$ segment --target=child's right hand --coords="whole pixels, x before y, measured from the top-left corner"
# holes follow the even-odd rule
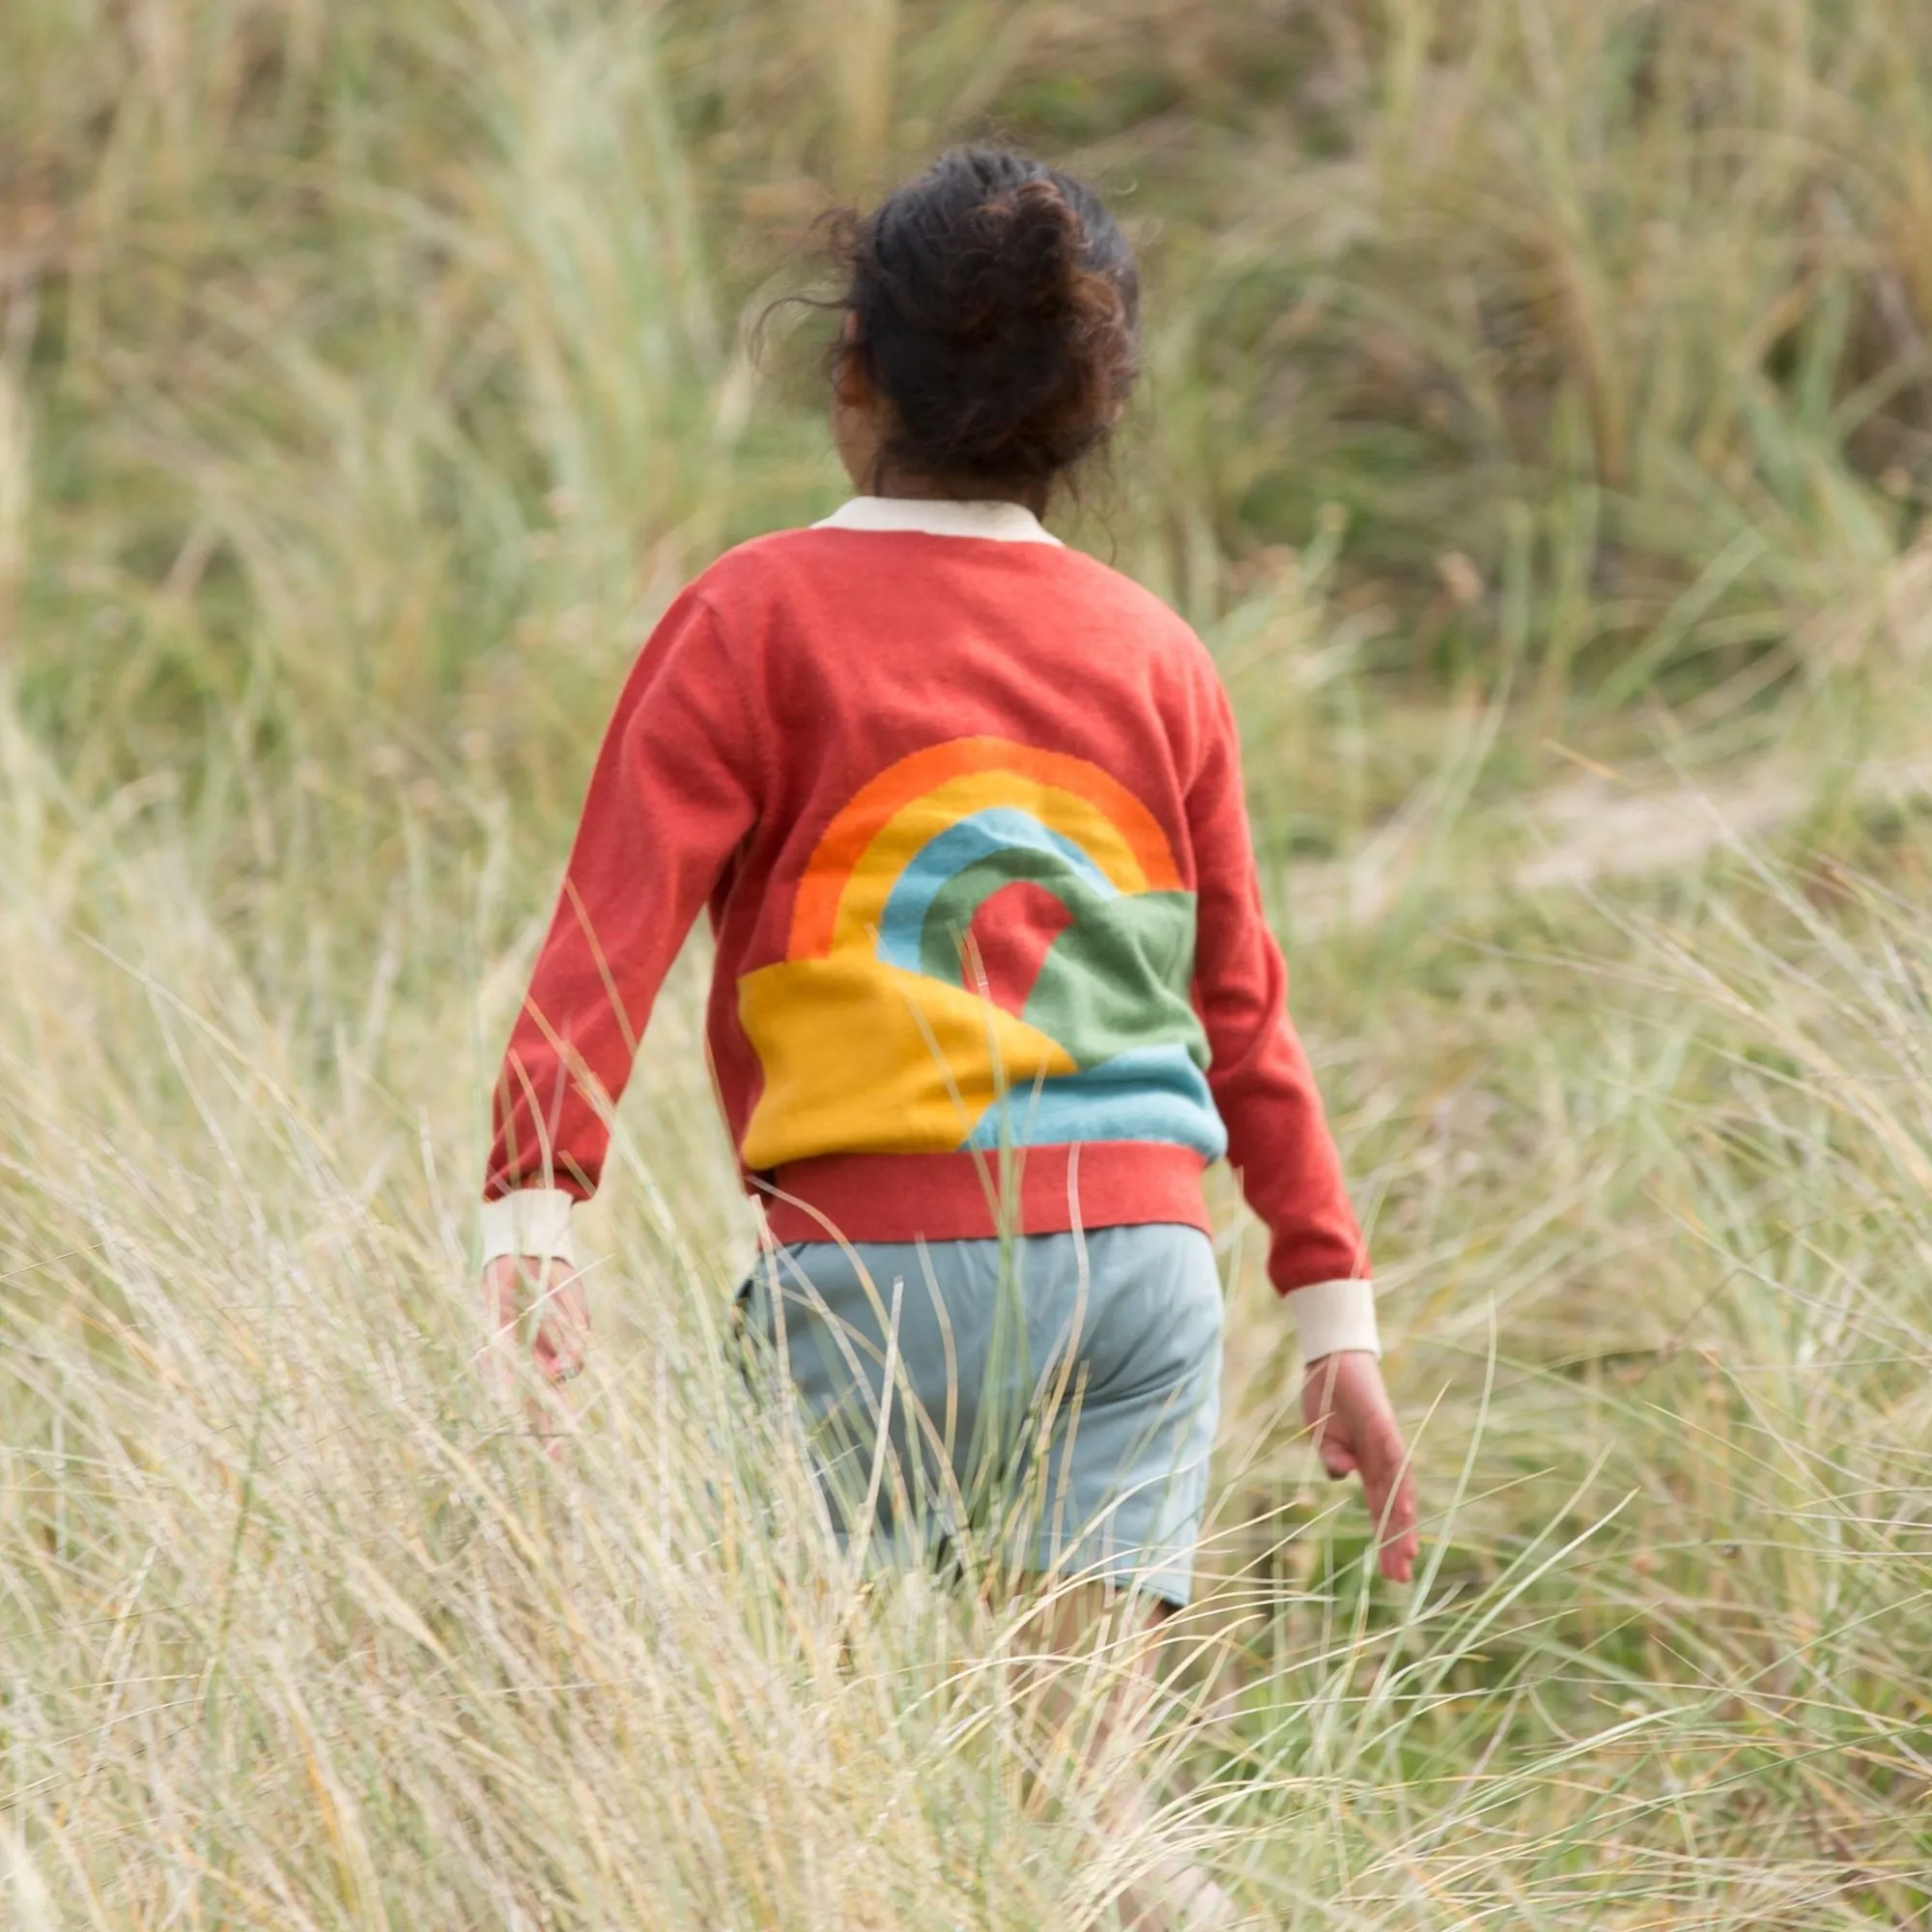
[[[1341,1350],[1306,1365],[1303,1391],[1303,1412],[1328,1474],[1338,1480],[1358,1472],[1370,1513],[1381,1531],[1380,1567],[1383,1576],[1396,1582],[1408,1582],[1419,1551],[1416,1491],[1405,1442],[1374,1353]]]
[[[524,1356],[518,1333],[526,1313],[534,1313],[535,1322],[529,1359],[545,1381],[554,1388],[583,1371],[591,1330],[583,1279],[567,1262],[508,1256],[485,1264],[480,1281],[486,1340],[481,1360],[486,1385],[505,1401],[516,1394]]]

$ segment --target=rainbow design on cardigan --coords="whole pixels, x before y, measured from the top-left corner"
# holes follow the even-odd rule
[[[817,1153],[933,1151],[1103,1141],[1160,1141],[1219,1157],[1226,1138],[1205,1078],[1208,1048],[1191,1003],[1196,912],[1160,824],[1137,798],[1092,762],[993,737],[938,744],[895,763],[861,790],[827,827],[799,882],[785,960],[739,980],[739,1015],[763,1066],[764,1088],[743,1140],[746,1164],[761,1171]]]

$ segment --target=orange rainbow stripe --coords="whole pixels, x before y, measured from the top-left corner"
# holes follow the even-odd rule
[[[1183,890],[1166,835],[1148,808],[1119,781],[1088,760],[993,737],[976,737],[929,747],[888,768],[856,795],[828,826],[805,869],[794,909],[788,954],[793,960],[830,956],[835,947],[841,899],[867,853],[902,810],[953,781],[981,775],[1008,774],[1042,790],[1068,793],[1092,807],[1112,827],[1142,874],[1146,891]]]

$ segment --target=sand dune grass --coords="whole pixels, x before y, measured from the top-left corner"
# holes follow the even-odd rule
[[[1188,1850],[1266,1923],[1753,1928],[1915,1924],[1932,1910],[1928,1408],[1927,826],[1857,769],[1921,753],[1930,196],[1919,177],[1932,78],[1904,2],[1340,7],[782,6],[14,0],[0,99],[0,1894],[22,1926],[1097,1927],[1135,1859]],[[614,677],[674,585],[729,540],[835,499],[795,311],[753,336],[816,211],[955,132],[991,124],[1052,145],[1122,197],[1151,267],[1151,401],[1085,530],[1201,622],[1238,694],[1272,897],[1381,1264],[1395,1384],[1417,1427],[1432,1554],[1412,1595],[1366,1583],[1359,1502],[1314,1481],[1292,1423],[1292,1365],[1250,1226],[1224,1201],[1233,1347],[1208,1591],[1170,1649],[1156,1843],[1093,1841],[1096,1791],[1023,1719],[1025,1627],[921,1579],[856,1579],[838,1562],[783,1429],[753,1406],[722,1343],[750,1233],[704,1089],[694,955],[659,1013],[595,1227],[598,1351],[553,1463],[477,1388],[468,1286],[481,1105]],[[1546,785],[1579,757],[1699,814],[1692,779],[1810,787],[1760,851],[1715,835],[1668,866],[1555,867],[1522,890]],[[1395,880],[1316,933],[1310,866]],[[1070,1686],[1091,1708],[1121,1652]]]

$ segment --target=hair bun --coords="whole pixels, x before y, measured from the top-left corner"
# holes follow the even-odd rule
[[[961,214],[955,223],[952,261],[944,281],[946,299],[933,305],[932,332],[975,344],[988,342],[1024,320],[1066,315],[1074,305],[1073,284],[1087,242],[1078,215],[1049,178],[1042,176],[999,193]]]
[[[1029,312],[1043,315],[1069,313],[1076,307],[1075,284],[1088,245],[1081,218],[1049,177],[1023,184],[1010,197],[1015,234],[1015,254],[1023,257],[1030,290]]]

